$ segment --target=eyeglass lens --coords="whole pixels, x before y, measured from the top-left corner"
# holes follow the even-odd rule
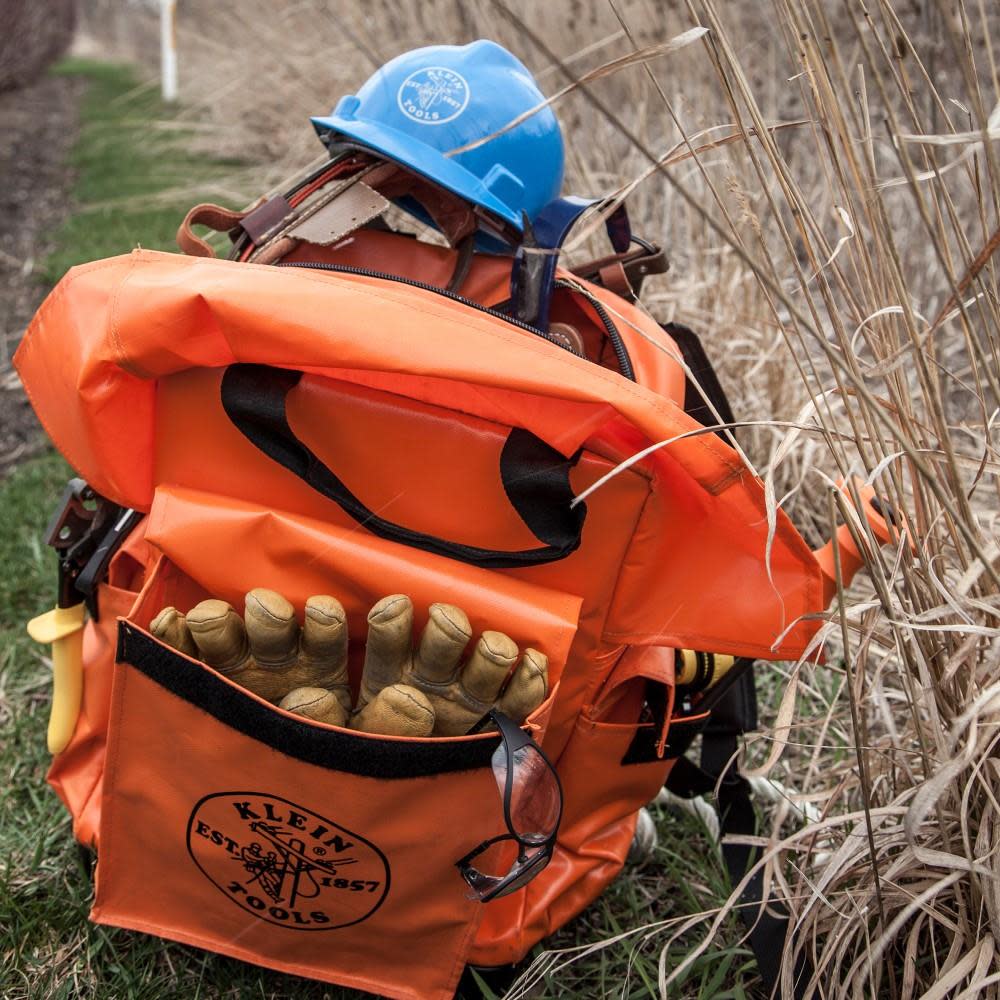
[[[550,766],[533,743],[513,751],[513,779],[511,785],[509,810],[512,832],[525,841],[540,843],[550,838],[556,829],[559,819],[561,798],[556,778]],[[502,744],[493,755],[492,764],[501,797],[506,793],[507,771],[507,756],[505,748]]]

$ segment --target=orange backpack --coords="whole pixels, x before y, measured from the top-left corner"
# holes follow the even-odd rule
[[[714,418],[684,368],[715,382],[690,330],[662,327],[610,289],[559,268],[550,304],[551,320],[577,331],[585,357],[509,315],[512,259],[476,253],[462,264],[461,296],[444,290],[462,252],[365,227],[333,245],[282,243],[282,265],[142,251],[73,268],[39,308],[15,361],[38,416],[56,445],[114,515],[102,519],[88,582],[91,615],[83,631],[82,693],[48,779],[70,811],[76,839],[98,852],[93,920],[158,935],[284,971],[400,998],[449,998],[465,967],[512,964],[596,898],[622,868],[640,808],[660,790],[683,750],[709,717],[712,699],[674,684],[678,649],[787,660],[805,650],[830,590],[819,563],[780,509],[770,539],[764,490],[723,437],[701,429]],[[434,600],[463,607],[475,629],[498,627],[549,655],[550,694],[526,724],[559,773],[564,808],[554,858],[525,888],[485,905],[469,898],[455,863],[504,825],[490,763],[496,733],[421,740],[379,737],[310,721],[267,703],[150,635],[150,619],[166,604],[185,608],[210,595],[237,605],[253,585],[276,589],[300,608],[311,593],[336,594],[348,612],[355,685],[368,608],[385,593],[409,593],[420,618]],[[611,280],[625,258],[619,253],[590,271]],[[78,483],[72,507],[84,519],[87,493]]]

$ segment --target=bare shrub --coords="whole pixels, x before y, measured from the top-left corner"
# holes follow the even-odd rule
[[[75,0],[47,0],[43,3],[32,0],[3,0],[3,23],[0,35],[0,91],[21,87],[33,81],[68,49],[74,35],[76,5]]]

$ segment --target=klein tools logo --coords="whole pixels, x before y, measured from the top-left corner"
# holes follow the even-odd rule
[[[382,903],[388,891],[390,874],[385,856],[373,844],[320,815],[277,796],[256,792],[230,792],[208,795],[196,804],[188,824],[187,841],[190,855],[201,871],[224,895],[245,910],[274,924],[296,930],[329,930],[354,924],[368,918]]]
[[[402,83],[397,94],[397,102],[400,109],[408,118],[422,124],[442,124],[455,120],[465,109],[470,99],[470,89],[464,77],[455,71],[441,67],[429,67],[412,72]]]

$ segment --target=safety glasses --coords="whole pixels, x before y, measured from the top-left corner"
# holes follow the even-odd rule
[[[502,897],[521,888],[545,868],[552,856],[562,810],[562,792],[556,772],[542,751],[527,733],[501,712],[492,710],[482,722],[493,721],[501,735],[501,742],[492,756],[492,768],[502,797],[505,823],[509,832],[483,842],[456,863],[460,873],[472,890],[470,896],[483,902]]]

